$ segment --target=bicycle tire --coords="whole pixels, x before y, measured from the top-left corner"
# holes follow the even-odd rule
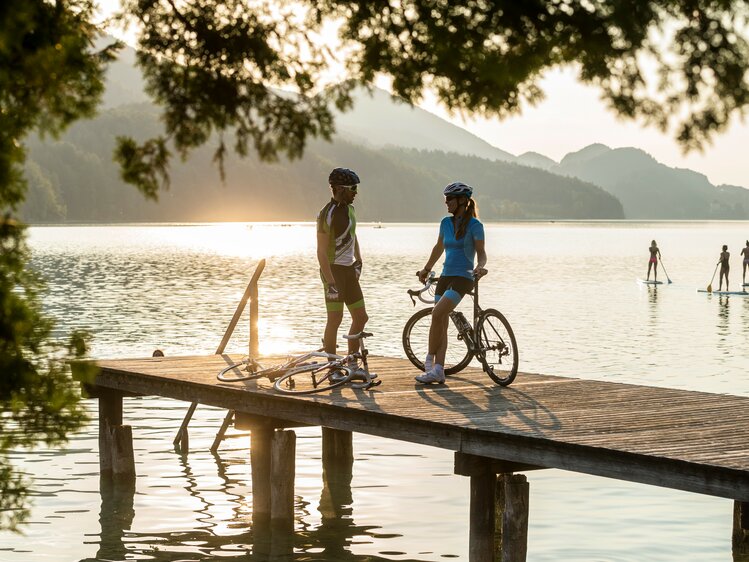
[[[227,377],[226,374],[230,371],[234,370],[241,366],[247,366],[249,361],[240,361],[240,362],[232,364],[221,370],[217,375],[217,379],[222,382],[238,382],[256,379],[265,376],[266,372],[271,370],[275,367],[263,368],[260,364],[253,361],[252,363],[259,368],[259,370],[253,371],[248,371],[248,374],[235,377]]]
[[[519,358],[516,339],[513,330],[504,315],[495,309],[485,309],[482,314],[477,326],[478,338],[478,349],[477,356],[486,372],[494,382],[501,386],[507,386],[513,382],[518,372]]]
[[[424,362],[428,349],[428,337],[433,307],[429,307],[418,311],[407,321],[403,331],[402,340],[404,350],[411,363],[420,370],[424,371]],[[458,373],[468,365],[473,357],[472,351],[468,348],[468,344],[463,340],[451,319],[448,323],[448,346],[445,361],[445,374],[450,375]]]
[[[353,375],[353,369],[341,366],[335,367],[331,367],[329,377],[320,384],[316,385],[313,384],[311,371],[321,368],[316,365],[309,365],[299,369],[293,369],[276,379],[273,386],[275,390],[283,394],[296,395],[301,395],[317,393],[327,391],[345,384],[349,382]],[[331,381],[330,377],[334,373],[339,371],[345,373],[344,377],[340,380],[336,381]]]

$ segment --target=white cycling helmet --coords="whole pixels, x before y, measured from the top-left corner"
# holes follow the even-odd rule
[[[464,196],[470,198],[473,192],[473,188],[470,186],[462,182],[455,182],[448,185],[444,188],[443,193],[446,196],[450,195],[455,196]]]

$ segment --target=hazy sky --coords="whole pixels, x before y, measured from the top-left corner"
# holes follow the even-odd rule
[[[694,152],[685,155],[672,137],[653,128],[640,127],[636,122],[620,120],[604,106],[596,89],[579,83],[572,69],[550,71],[541,84],[546,94],[546,100],[536,107],[525,109],[522,115],[501,121],[476,118],[449,117],[445,110],[428,101],[423,107],[470,131],[495,146],[516,155],[529,151],[538,152],[558,161],[569,152],[578,150],[592,143],[601,143],[613,148],[631,146],[642,149],[666,165],[693,169],[704,174],[716,185],[724,183],[749,187],[749,125],[736,118],[727,132],[715,138],[714,143],[702,153]]]
[[[601,102],[596,89],[578,83],[574,69],[550,71],[541,83],[547,99],[538,106],[525,109],[522,114],[502,121],[448,115],[446,111],[427,97],[421,107],[455,123],[499,148],[516,155],[529,151],[538,152],[558,161],[566,154],[594,143],[601,143],[613,148],[629,146],[640,148],[668,166],[688,168],[705,174],[713,184],[733,184],[749,188],[749,159],[746,155],[749,144],[749,125],[736,118],[728,131],[714,139],[713,145],[706,148],[704,152],[695,152],[685,155],[672,137],[653,128],[644,128],[634,122],[618,120]],[[108,13],[118,4],[118,0],[100,0],[100,4]]]

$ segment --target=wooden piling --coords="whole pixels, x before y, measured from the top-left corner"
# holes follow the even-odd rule
[[[497,475],[496,484],[496,515],[495,540],[499,562],[525,562],[527,554],[527,546],[529,487],[526,475],[505,473]]]
[[[266,427],[256,427],[251,430],[251,473],[253,508],[253,525],[261,524],[270,520],[271,514],[271,444],[274,431]]]
[[[274,432],[272,439],[271,452],[271,518],[274,528],[284,529],[290,532],[293,531],[294,505],[294,495],[296,436],[295,432],[290,430],[279,430]]]
[[[496,475],[490,471],[485,471],[470,477],[469,537],[469,562],[490,562],[495,560],[495,491]]]
[[[111,439],[110,437],[112,473],[113,477],[119,479],[135,479],[135,469],[134,456],[131,425],[118,425],[111,428]]]
[[[123,403],[121,394],[115,391],[104,391],[99,394],[99,448],[100,474],[111,474],[113,466],[112,463],[111,428],[122,424],[122,411]]]
[[[354,459],[353,452],[353,433],[350,431],[339,430],[323,427],[322,430],[322,458],[323,476],[324,480],[351,480]]]
[[[749,562],[749,502],[734,501],[733,525],[732,540],[732,549],[734,562]]]

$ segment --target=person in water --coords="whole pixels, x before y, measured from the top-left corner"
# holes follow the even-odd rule
[[[661,256],[660,251],[655,240],[652,240],[649,248],[650,256],[648,266],[647,280],[649,280],[651,269],[653,270],[654,277],[654,281],[657,281],[657,272],[658,260]]]
[[[726,287],[726,291],[729,291],[729,287],[728,276],[730,268],[729,262],[730,254],[727,250],[727,245],[723,245],[718,264],[720,264],[719,283],[719,291],[723,290],[722,289],[722,285],[723,277],[725,277]]]
[[[454,182],[444,188],[443,193],[447,210],[450,215],[442,218],[438,238],[424,267],[416,274],[423,284],[432,268],[444,251],[445,259],[441,275],[435,290],[435,305],[433,309],[424,374],[415,377],[416,381],[424,384],[433,383],[443,384],[445,380],[444,365],[448,342],[447,332],[451,313],[461,301],[464,295],[472,289],[474,280],[486,274],[486,257],[483,225],[478,219],[478,211],[476,203],[472,197],[473,188],[461,182]],[[474,268],[474,257],[477,257],[477,264]]]
[[[749,266],[749,240],[747,240],[745,248],[742,249],[741,254],[743,257],[743,267],[742,284],[746,286],[746,271]]]

